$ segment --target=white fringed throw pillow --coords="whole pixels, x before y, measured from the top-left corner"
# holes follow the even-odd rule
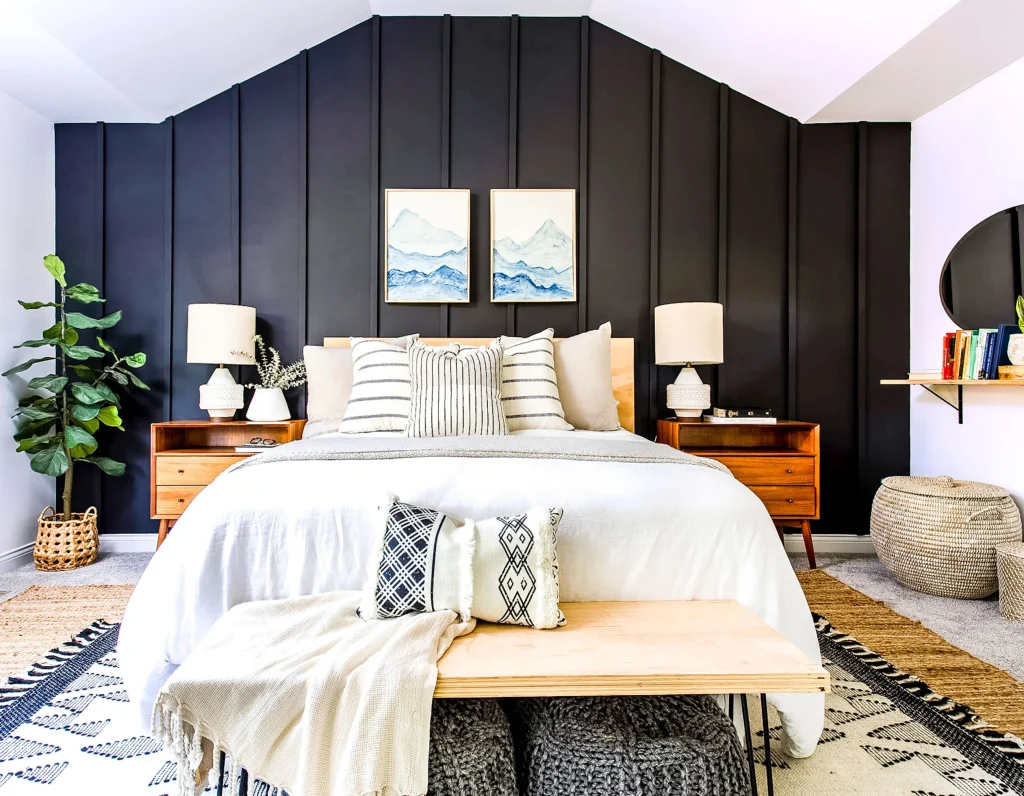
[[[555,365],[553,330],[550,328],[526,338],[502,336],[491,344],[502,349],[501,378],[501,399],[504,412],[510,431],[533,429],[574,430],[566,420],[560,397]]]
[[[508,430],[500,399],[501,348],[464,348],[455,343],[445,347],[426,345],[418,341],[409,350],[409,365],[411,381],[411,395],[407,433],[408,437],[436,437],[482,435],[506,435]]]
[[[566,622],[559,608],[559,587],[556,538],[562,509],[533,508],[525,513],[478,521],[468,519],[461,523],[441,512],[402,502],[390,494],[381,510],[380,526],[381,534],[371,559],[359,615],[366,620],[393,618],[409,613],[450,609],[459,613],[464,622],[470,616],[489,622],[530,626],[543,629],[561,626]]]

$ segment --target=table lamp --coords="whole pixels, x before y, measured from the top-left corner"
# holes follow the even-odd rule
[[[236,411],[244,407],[244,388],[236,383],[230,371],[224,366],[230,364],[242,365],[251,364],[254,353],[255,318],[257,313],[253,307],[224,304],[190,304],[187,315],[187,343],[186,362],[217,365],[208,382],[200,387],[199,407],[209,412],[211,421],[227,421],[232,419]]]
[[[703,410],[711,407],[710,386],[702,383],[693,365],[718,364],[723,363],[723,308],[721,304],[706,302],[664,304],[655,308],[655,360],[658,365],[683,365],[675,382],[667,387],[667,406],[675,411],[676,416],[684,420],[700,420]]]

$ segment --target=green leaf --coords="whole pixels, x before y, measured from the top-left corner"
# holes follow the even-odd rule
[[[13,348],[24,348],[22,347],[36,348],[48,345],[54,345],[54,341],[46,339],[40,339],[36,340],[27,340]]]
[[[116,352],[104,339],[97,335],[96,339],[97,343],[101,349],[107,352],[113,354],[116,358]]]
[[[30,465],[33,471],[54,477],[64,474],[68,469],[69,459],[62,445],[42,450],[32,457]]]
[[[146,390],[150,390],[150,387],[146,383],[141,380],[134,374],[130,372],[126,374],[131,382],[134,386],[140,389]]]
[[[78,403],[71,403],[70,412],[72,419],[80,423],[90,421],[96,418],[100,411],[100,407],[94,404],[90,405]]]
[[[85,445],[79,445],[68,449],[72,459],[82,459],[90,455],[96,451],[97,446],[93,445],[89,446]]]
[[[126,468],[125,464],[105,457],[90,457],[81,460],[99,467],[106,474],[114,476],[123,476]]]
[[[81,427],[93,435],[98,429],[100,424],[99,420],[94,418],[94,419],[80,422]]]
[[[51,422],[57,420],[58,414],[55,409],[46,409],[36,406],[18,407],[15,414],[27,420],[36,421],[50,420]]]
[[[30,452],[38,450],[42,448],[49,448],[60,444],[62,437],[55,435],[47,436],[35,436],[26,438],[20,441],[16,452]]]
[[[30,394],[19,400],[18,405],[20,407],[35,406],[50,405],[54,405],[56,400],[55,396],[47,396]]]
[[[14,441],[19,441],[33,437],[47,431],[54,425],[56,418],[52,418],[47,420],[24,423],[13,436]]]
[[[55,394],[60,393],[68,383],[68,379],[66,377],[54,375],[46,375],[48,376],[37,377],[30,380],[28,384],[28,389],[38,389],[47,390]]]
[[[51,361],[55,360],[55,357],[47,357],[34,358],[26,362],[9,369],[1,374],[3,376],[10,376],[24,371],[36,364],[47,361]]]
[[[145,353],[139,352],[124,358],[124,362],[130,367],[137,368],[144,366],[147,360]]]
[[[81,283],[68,287],[65,292],[66,296],[81,303],[92,303],[103,302],[106,300],[99,296],[99,291],[95,286],[85,283]]]
[[[122,312],[119,310],[111,314],[98,319],[76,312],[67,313],[65,317],[67,323],[71,326],[78,329],[108,329],[114,326],[121,320]]]
[[[121,386],[125,386],[129,383],[128,376],[123,373],[119,370],[114,368],[108,368],[104,371]]]
[[[122,421],[119,415],[118,408],[114,406],[105,406],[98,412],[98,420],[105,425],[123,430]]]
[[[80,445],[88,447],[89,445],[94,447],[98,444],[95,439],[89,431],[74,425],[69,425],[64,430],[64,435],[65,443],[69,449]]]
[[[86,404],[98,404],[104,402],[111,403],[116,406],[119,405],[119,401],[111,389],[102,383],[92,384],[92,385],[79,382],[76,382],[71,384],[71,392],[75,399],[81,403]]]
[[[69,345],[73,345],[78,342],[79,336],[78,332],[69,327],[62,328],[61,323],[57,323],[43,331],[43,338],[49,341],[61,341]]]
[[[76,360],[83,360],[91,358],[101,358],[106,355],[102,352],[88,346],[80,345],[70,345],[61,343],[60,346],[66,355]]]
[[[94,380],[99,374],[99,372],[85,365],[80,365],[77,364],[68,366],[79,378],[87,380]]]
[[[47,307],[59,307],[59,304],[52,302],[26,302],[18,299],[18,303],[26,310],[32,310]]]
[[[66,269],[64,264],[60,258],[55,255],[51,254],[44,257],[44,266],[62,288],[67,284],[65,279]]]

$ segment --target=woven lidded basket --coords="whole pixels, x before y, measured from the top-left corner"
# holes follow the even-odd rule
[[[999,487],[974,481],[959,481],[947,476],[934,477],[894,476],[883,479],[872,506],[870,533],[878,557],[899,581],[910,588],[933,595],[963,599],[980,599],[992,595],[998,588],[995,546],[1003,542],[1021,540],[1021,515],[1008,493]]]
[[[63,571],[70,570],[91,564],[97,560],[99,545],[96,508],[91,506],[85,513],[73,513],[70,520],[65,521],[55,511],[53,507],[46,507],[39,517],[33,556],[36,568],[43,571]]]
[[[1003,618],[1017,622],[1024,622],[1024,542],[1016,541],[1002,543],[996,547],[999,588],[999,597],[1000,613]]]

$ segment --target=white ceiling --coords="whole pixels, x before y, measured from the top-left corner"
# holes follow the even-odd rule
[[[375,14],[573,16],[585,14],[733,88],[802,121],[911,120],[1024,55],[1024,0],[770,0],[365,0],[0,0],[0,89],[52,121],[160,121],[296,54]]]

